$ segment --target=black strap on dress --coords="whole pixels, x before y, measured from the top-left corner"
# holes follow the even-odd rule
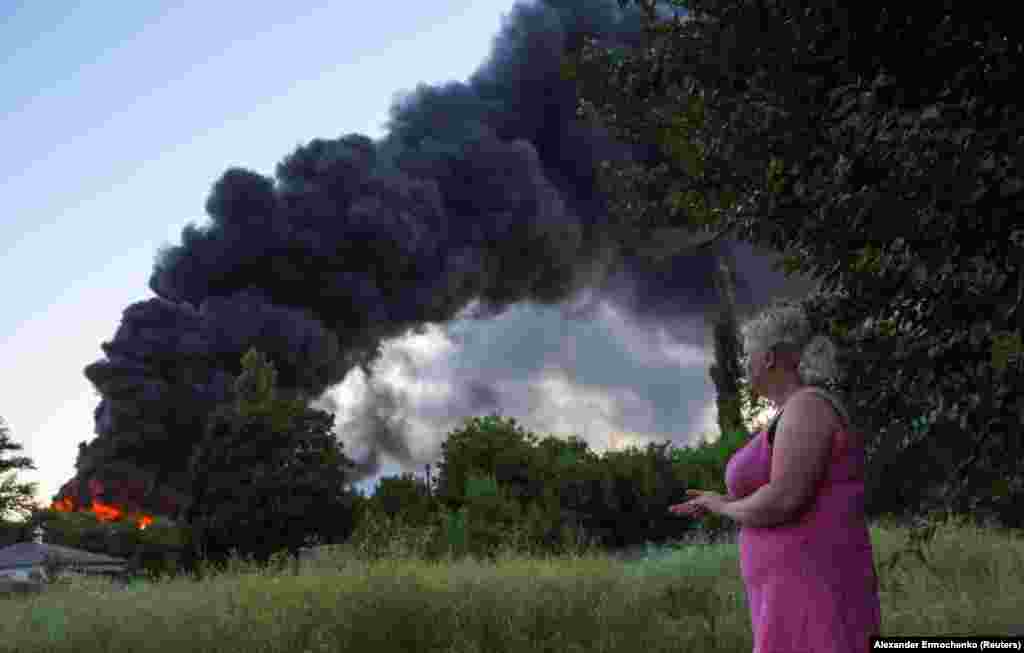
[[[769,445],[773,445],[775,433],[777,426],[782,414],[781,410],[778,415],[774,418],[769,427],[768,432],[768,439]]]

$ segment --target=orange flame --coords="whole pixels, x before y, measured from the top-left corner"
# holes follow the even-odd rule
[[[86,512],[92,512],[98,520],[106,522],[111,521],[117,521],[127,518],[135,517],[139,529],[144,529],[154,522],[154,518],[148,514],[134,515],[129,515],[124,511],[114,505],[104,503],[94,499],[91,508]],[[52,509],[62,512],[75,512],[74,503],[71,497],[66,497],[58,501],[52,502]]]
[[[100,521],[115,521],[122,517],[123,517],[123,512],[117,507],[94,500],[92,506],[92,511]]]

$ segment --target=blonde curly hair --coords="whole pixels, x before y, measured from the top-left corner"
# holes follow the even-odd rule
[[[797,372],[802,383],[808,385],[832,386],[839,380],[840,372],[837,357],[838,351],[834,342],[826,335],[812,333],[810,324],[801,305],[791,300],[775,301],[760,313],[745,322],[740,329],[746,351],[762,352],[771,350],[781,344],[801,354]]]

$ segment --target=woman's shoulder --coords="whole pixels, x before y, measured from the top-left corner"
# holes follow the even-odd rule
[[[788,408],[798,407],[790,412],[796,415],[798,420],[808,412],[801,409],[800,404],[791,402],[799,396],[798,401],[822,402],[831,408],[826,411],[815,410],[811,412],[817,415],[821,415],[825,422],[824,426],[832,433],[842,432],[851,433],[853,427],[848,414],[842,404],[832,395],[817,387],[809,386],[794,393],[775,417],[766,431],[766,438],[770,447],[774,444],[774,437],[784,411]]]
[[[822,401],[827,403],[832,409],[830,412],[834,420],[833,426],[837,429],[848,429],[852,428],[852,422],[849,413],[841,399],[831,392],[816,386],[809,386],[800,391],[804,399],[816,397],[810,401]]]
[[[808,394],[818,395],[816,400],[830,403],[832,410],[828,412],[831,416],[828,426],[829,430],[834,434],[842,450],[856,449],[864,447],[867,438],[865,431],[853,421],[843,402],[833,393],[817,387],[812,387],[813,392]]]

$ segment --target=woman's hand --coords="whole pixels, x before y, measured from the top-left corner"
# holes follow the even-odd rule
[[[730,495],[724,495],[711,491],[691,490],[687,490],[685,494],[697,497],[686,502],[670,506],[669,511],[677,515],[691,516],[697,518],[703,517],[709,512],[719,513],[724,504],[735,499]]]

